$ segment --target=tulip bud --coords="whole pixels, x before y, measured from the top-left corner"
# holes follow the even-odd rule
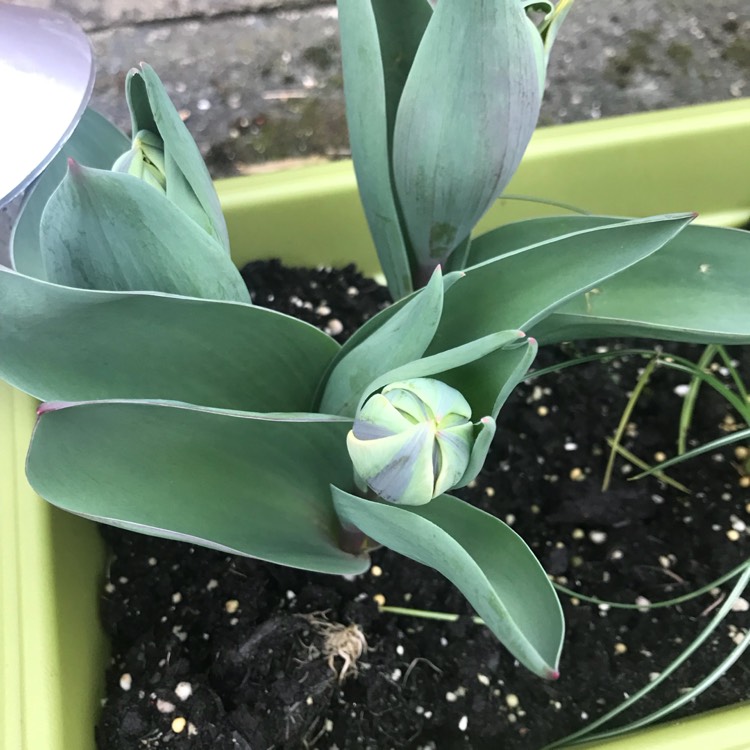
[[[141,130],[134,136],[131,149],[120,156],[112,167],[112,171],[130,174],[139,178],[166,194],[166,174],[163,139],[149,130]]]
[[[468,468],[474,442],[475,428],[471,421],[471,408],[459,391],[435,379],[418,378],[391,384],[369,398],[362,407],[347,438],[347,446],[357,475],[379,496],[391,502],[412,505],[424,504],[457,485]]]

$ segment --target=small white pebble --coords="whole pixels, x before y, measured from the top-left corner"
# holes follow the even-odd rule
[[[401,678],[402,674],[402,670],[398,668],[397,668],[392,671],[391,675],[391,679],[395,682],[399,680]]]
[[[325,332],[332,336],[338,335],[343,331],[344,327],[340,320],[335,318],[331,318],[328,322],[328,324],[325,329]]]
[[[296,594],[295,592],[291,590],[287,590],[285,596],[288,601],[292,601],[296,599]]]
[[[495,491],[494,487],[489,486],[485,488],[485,494],[490,498],[495,496]]]
[[[648,611],[650,607],[651,603],[649,599],[644,596],[638,596],[635,601],[639,611],[644,612]]]
[[[398,646],[397,644],[396,651],[397,655],[402,656],[404,655],[404,649],[403,645],[399,644]]]
[[[191,683],[186,681],[178,683],[174,690],[175,693],[180,700],[183,701],[187,700],[192,694],[193,691]]]
[[[677,396],[684,397],[689,393],[690,387],[688,384],[682,384],[675,386],[674,391],[673,391]]]
[[[172,595],[171,599],[173,604],[179,604],[182,600],[182,595],[180,592],[176,592]]]
[[[664,555],[660,555],[658,559],[661,566],[663,568],[667,569],[671,567],[671,562],[668,556]]]
[[[188,735],[190,736],[194,736],[198,734],[198,731],[196,726],[191,722],[189,722],[188,725]]]
[[[515,515],[513,514],[507,514],[505,518],[505,522],[510,526],[511,526],[515,523],[516,519]]]
[[[585,533],[583,529],[577,528],[575,529],[574,529],[571,535],[573,539],[579,540],[584,538],[585,537]]]
[[[322,316],[326,316],[331,314],[331,308],[326,305],[322,304],[316,309],[316,313]]]
[[[226,601],[224,606],[227,613],[232,614],[236,613],[239,608],[239,601],[235,599],[231,599]]]
[[[132,677],[130,673],[123,673],[120,678],[119,683],[122,690],[127,691],[131,690],[132,684]]]
[[[440,645],[444,647],[445,647],[448,645],[448,641],[445,637],[441,637],[440,640]]]
[[[113,593],[116,591],[116,587],[113,583],[109,582],[107,582],[104,588],[106,593]]]
[[[617,642],[614,646],[614,652],[619,655],[621,655],[627,652],[627,645],[621,642]]]
[[[467,730],[468,724],[468,716],[464,715],[465,716],[462,716],[458,724],[458,726],[459,730],[463,732]]]
[[[736,529],[731,529],[726,532],[727,537],[730,541],[735,542],[739,540],[741,535]]]
[[[172,731],[176,734],[180,734],[186,728],[187,722],[185,718],[180,716],[173,719],[171,726]]]
[[[306,699],[306,705],[313,705],[314,701],[314,700],[312,696],[308,696]]]
[[[549,413],[549,408],[546,406],[542,405],[537,408],[537,414],[542,417],[546,417]]]
[[[518,707],[520,703],[518,696],[515,694],[511,693],[506,696],[506,704],[510,709],[514,709]]]
[[[431,719],[433,715],[433,712],[431,711],[425,711],[424,714],[424,718],[427,719]]]
[[[599,611],[603,613],[605,613],[609,611],[610,607],[610,605],[606,603],[600,603],[598,606]]]
[[[216,579],[212,579],[206,584],[206,589],[210,591],[218,587],[219,583]]]
[[[660,677],[661,672],[653,672],[649,673],[649,682],[653,682]]]
[[[373,565],[370,570],[371,575],[374,577],[378,577],[382,576],[383,572],[382,568],[381,567],[377,565]]]
[[[616,549],[611,552],[610,557],[613,560],[619,560],[623,558],[624,557],[624,553],[621,549]]]
[[[739,597],[733,604],[731,608],[732,611],[741,612],[747,612],[750,608],[750,604],[745,598]]]
[[[168,701],[161,699],[157,699],[156,704],[156,708],[160,713],[165,714],[172,713],[175,709],[175,705]]]
[[[148,565],[152,567],[156,566],[158,561],[157,560],[155,557],[150,557],[147,562],[148,562]]]
[[[327,733],[329,733],[333,731],[334,725],[333,721],[327,718],[324,724],[324,728]]]
[[[445,698],[447,702],[452,703],[456,702],[457,701],[457,697],[455,693],[450,691],[446,693]]]
[[[479,682],[483,685],[488,686],[490,685],[490,679],[487,675],[481,674],[477,674],[477,678]]]
[[[589,538],[593,544],[603,544],[607,539],[607,534],[603,531],[594,530],[589,533]]]
[[[577,450],[578,446],[575,442],[566,442],[564,445],[564,450],[569,451],[573,451]]]

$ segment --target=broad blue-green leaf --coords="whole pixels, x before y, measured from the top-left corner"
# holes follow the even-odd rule
[[[50,196],[66,174],[68,158],[89,167],[108,169],[129,146],[128,138],[111,123],[92,109],[87,108],[71,136],[29,191],[13,229],[11,240],[11,257],[13,267],[21,273],[39,278],[46,278],[40,249],[39,230],[43,210]]]
[[[688,214],[663,216],[617,223],[573,233],[514,252],[467,269],[464,277],[446,292],[442,320],[427,354],[435,353],[498,330],[517,328],[527,331],[565,302],[654,253],[682,230],[694,216]]]
[[[153,294],[108,292],[74,289],[40,281],[0,268],[0,353],[0,378],[42,400],[81,400],[115,398],[155,398],[179,400],[209,406],[260,411],[309,411],[318,382],[340,346],[329,337],[303,322],[275,312],[237,303],[218,302]]]
[[[158,291],[186,296],[250,303],[250,297],[242,278],[221,246],[158,190],[132,175],[88,168],[71,163],[68,173],[49,200],[42,216],[41,231],[41,248],[48,279],[59,284],[81,288],[121,291]]]
[[[391,183],[389,140],[387,125],[386,91],[377,24],[371,0],[356,2],[338,0],[338,7],[347,118],[352,154],[362,203],[387,282],[394,300],[407,295],[413,288],[408,256]]]
[[[217,194],[197,146],[170,99],[160,79],[150,66],[142,63],[140,70],[134,69],[129,72],[126,82],[126,95],[131,112],[132,128],[134,134],[141,130],[149,130],[158,134],[165,143],[166,187],[167,197],[221,244],[228,254],[229,241],[225,222]]]
[[[439,322],[443,304],[443,281],[441,271],[437,269],[426,287],[416,294],[382,325],[355,347],[350,349],[336,364],[328,378],[320,407],[322,412],[353,416],[366,387],[374,378],[383,373],[420,357],[431,341]]]
[[[413,62],[398,108],[393,139],[393,168],[398,200],[421,275],[443,262],[466,237],[508,183],[519,164],[538,119],[542,91],[536,53],[542,46],[541,37],[519,2],[438,2]]]
[[[532,329],[542,343],[583,338],[617,336],[645,336],[669,340],[735,344],[750,343],[750,232],[692,225],[657,253],[596,287],[598,291],[574,299],[562,306],[549,318]]]
[[[422,38],[433,13],[431,6],[424,0],[405,0],[395,3],[391,0],[372,0],[372,6],[377,26],[385,88],[386,110],[386,126],[390,153],[392,153],[394,127],[398,108],[402,93]]]
[[[503,225],[473,238],[470,248],[468,262],[469,266],[477,265],[537,244],[557,239],[566,235],[628,221],[626,217],[583,215],[562,215],[524,220]]]
[[[673,340],[724,343],[743,343],[750,337],[750,312],[746,306],[748,277],[747,260],[750,249],[750,233],[741,230],[690,225],[653,255],[598,286],[598,293],[572,300],[532,330],[542,343],[576,338],[633,335]],[[471,248],[471,262],[479,263],[499,253],[509,253],[532,244],[549,241],[559,236],[628,221],[620,217],[602,216],[559,216],[527,220],[506,225],[474,239]]]
[[[339,546],[340,527],[331,502],[328,482],[351,483],[351,466],[343,443],[351,421],[317,414],[254,414],[202,409],[183,403],[95,402],[80,404],[43,404],[28,455],[27,472],[31,485],[43,497],[67,511],[132,530],[185,541],[295,567],[322,572],[354,574],[365,571],[369,560],[344,553]]]
[[[355,526],[376,541],[408,557],[437,570],[458,587],[497,637],[522,664],[541,677],[556,678],[564,631],[562,612],[558,599],[541,565],[520,537],[500,520],[448,495],[443,495],[422,506],[399,506],[365,500],[332,486],[335,509],[344,522]]]

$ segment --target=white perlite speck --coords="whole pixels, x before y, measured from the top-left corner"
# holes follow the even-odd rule
[[[192,686],[190,682],[183,681],[183,682],[178,683],[174,690],[175,693],[180,700],[183,701],[187,700],[193,693]]]
[[[156,699],[156,707],[159,712],[163,714],[171,713],[175,711],[175,705],[168,701],[161,699]]]
[[[468,716],[464,715],[460,720],[458,724],[458,726],[459,730],[463,732],[467,730],[468,724]]]
[[[127,691],[131,690],[132,684],[132,676],[128,673],[123,673],[120,678],[119,683],[122,690]]]

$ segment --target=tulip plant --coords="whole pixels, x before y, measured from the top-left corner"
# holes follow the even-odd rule
[[[538,345],[578,338],[625,335],[720,343],[750,342],[749,233],[691,226],[692,214],[637,218],[572,216],[521,221],[472,238],[473,227],[506,186],[520,161],[538,119],[549,52],[570,1],[339,0],[347,116],[362,201],[394,304],[362,326],[343,346],[298,319],[254,306],[230,259],[226,227],[207,170],[156,74],[146,64],[129,74],[125,88],[132,118],[132,143],[91,111],[31,194],[13,235],[13,269],[0,268],[0,377],[43,401],[28,456],[27,475],[38,493],[63,509],[114,525],[309,570],[358,575],[369,567],[368,551],[381,544],[438,570],[455,584],[515,658],[542,677],[556,677],[564,624],[556,594],[532,552],[506,524],[447,493],[471,482],[481,471],[502,405],[530,368]]]

